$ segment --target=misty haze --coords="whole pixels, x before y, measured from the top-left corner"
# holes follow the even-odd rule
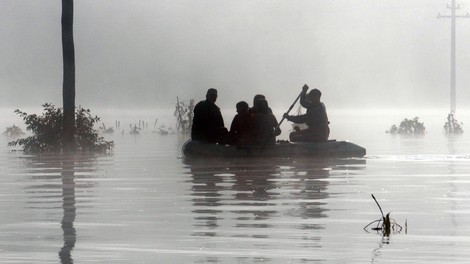
[[[348,0],[170,0],[108,1],[84,0],[43,1],[35,0],[0,0],[0,132],[0,263],[319,263],[466,263],[470,258],[470,204],[470,135],[466,130],[470,121],[470,14],[470,0]],[[68,33],[63,17],[73,18],[73,53],[63,51],[68,44],[62,40]],[[69,110],[67,119],[64,91],[69,91],[74,83],[75,105],[68,104]],[[74,54],[75,79],[70,77],[65,57]],[[243,138],[232,126],[239,129],[248,131]],[[253,98],[261,93],[266,99]]]
[[[83,0],[75,3],[74,33],[75,37],[77,104],[93,108],[100,107],[119,108],[126,107],[171,108],[177,97],[203,99],[206,89],[212,87],[219,89],[219,107],[232,108],[238,100],[251,100],[256,93],[265,94],[275,108],[285,108],[296,95],[304,82],[325,92],[323,98],[330,109],[376,107],[385,108],[448,108],[450,78],[450,19],[437,19],[438,14],[449,15],[446,1],[391,1],[379,2],[363,0],[353,1],[268,1],[141,1],[131,3],[127,1],[100,2]],[[49,1],[17,1],[3,0],[1,6],[0,76],[1,104],[9,108],[39,106],[46,101],[60,106],[62,75],[60,36],[60,4]],[[467,44],[470,39],[470,19],[458,19],[457,24],[457,84],[458,106],[465,107],[470,98],[469,87],[470,51]],[[461,1],[459,13],[470,11],[470,3]]]

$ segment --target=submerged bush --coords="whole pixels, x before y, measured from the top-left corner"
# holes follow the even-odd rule
[[[8,137],[18,137],[24,135],[24,132],[18,126],[12,125],[14,126],[8,127],[6,129],[4,133],[3,131],[3,135],[7,136]]]
[[[185,134],[190,133],[192,125],[193,113],[195,105],[194,104],[194,99],[190,99],[189,104],[186,103],[182,101],[179,101],[179,99],[177,96],[177,103],[175,108],[174,115],[177,119],[177,125],[176,129],[178,133],[183,134]]]
[[[32,133],[32,136],[16,140],[8,143],[9,147],[18,145],[23,147],[23,151],[28,153],[41,152],[61,152],[63,144],[63,112],[62,108],[57,108],[52,104],[47,103],[43,105],[44,109],[44,113],[40,116],[33,114],[30,115],[17,109],[15,113],[22,117],[26,125],[26,129]],[[82,151],[103,151],[110,150],[114,144],[112,141],[105,141],[103,137],[99,137],[97,132],[93,126],[101,119],[97,116],[93,117],[89,109],[79,108],[75,111],[76,122],[74,139],[75,149]]]
[[[445,131],[449,134],[462,134],[463,132],[463,123],[462,123],[455,119],[454,114],[452,111],[449,115],[448,113],[447,121],[444,126]]]
[[[99,131],[105,134],[112,134],[114,133],[114,129],[111,127],[108,128],[108,126],[107,128],[103,122],[102,126],[99,127]]]
[[[420,134],[425,134],[426,130],[423,122],[419,122],[419,117],[414,117],[416,118],[410,119],[405,118],[400,124],[398,128],[396,125],[392,125],[390,129],[386,132],[388,133],[393,134],[403,134],[407,135]]]

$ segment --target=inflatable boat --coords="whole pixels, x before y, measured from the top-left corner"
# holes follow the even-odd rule
[[[268,146],[237,146],[213,144],[204,143],[199,141],[189,140],[182,145],[182,152],[185,157],[193,158],[222,157],[226,158],[255,157],[270,157],[281,158],[304,157],[329,158],[359,158],[365,156],[366,149],[353,143],[346,141],[341,141],[331,140],[324,142],[279,142],[274,145]]]

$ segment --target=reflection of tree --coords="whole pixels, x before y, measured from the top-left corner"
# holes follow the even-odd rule
[[[95,183],[85,181],[94,170],[96,155],[71,154],[60,154],[42,155],[26,156],[24,162],[27,169],[26,174],[31,176],[33,184],[27,186],[26,191],[29,195],[29,199],[30,209],[42,213],[48,210],[57,210],[57,206],[58,198],[61,197],[62,211],[61,228],[63,235],[63,239],[64,243],[58,253],[59,258],[62,264],[66,264],[73,263],[72,252],[75,246],[77,238],[77,233],[74,224],[76,216],[76,190],[94,187]],[[41,219],[41,221],[58,221],[54,218],[53,220],[49,219]],[[91,190],[86,190],[88,195],[92,193]],[[76,183],[77,178],[81,180],[79,184]],[[81,175],[76,175],[77,171]]]
[[[74,165],[74,160],[65,160],[62,165],[62,197],[63,201],[62,205],[63,209],[63,216],[62,220],[61,225],[63,232],[63,236],[64,244],[59,253],[59,256],[62,264],[69,263],[73,263],[73,260],[71,254],[76,242],[76,231],[74,227],[74,223],[76,215],[75,184],[74,178],[75,178],[74,174],[75,170]]]

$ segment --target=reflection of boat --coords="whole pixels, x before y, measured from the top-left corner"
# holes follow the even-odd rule
[[[332,140],[325,142],[309,143],[311,142],[293,143],[288,142],[282,143],[276,143],[274,146],[258,147],[253,146],[249,147],[240,147],[224,145],[202,143],[202,142],[190,140],[183,144],[182,151],[185,157],[277,157],[281,158],[298,157],[340,158],[357,157],[363,157],[366,153],[366,149],[353,143],[345,141],[338,141]]]

